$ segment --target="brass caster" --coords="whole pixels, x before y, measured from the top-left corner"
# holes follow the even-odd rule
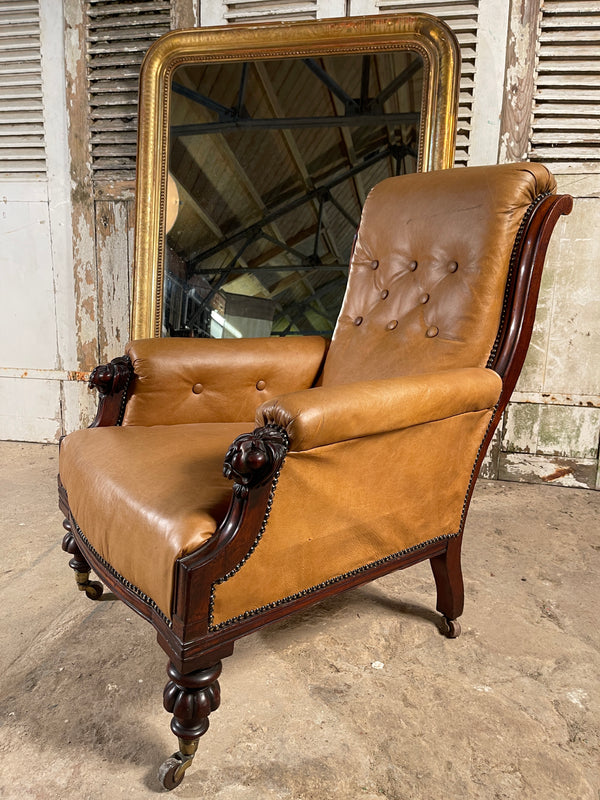
[[[451,620],[444,616],[445,628],[444,634],[448,638],[453,639],[458,637],[461,633],[461,626],[457,619]]]
[[[103,591],[103,587],[101,583],[96,581],[90,581],[85,587],[84,591],[87,597],[92,600],[97,601],[102,597]]]
[[[193,756],[185,756],[179,750],[169,758],[160,766],[158,774],[159,780],[162,786],[167,790],[171,790],[180,785],[185,775],[185,771],[191,764],[193,760]]]
[[[99,600],[103,593],[103,585],[97,581],[89,581],[89,572],[76,572],[75,575],[78,588],[80,591],[84,591],[88,598],[94,600]]]

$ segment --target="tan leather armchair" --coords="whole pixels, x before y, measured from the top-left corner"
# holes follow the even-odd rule
[[[429,558],[447,635],[457,637],[464,602],[459,553],[465,516],[484,453],[519,374],[529,342],[546,246],[557,218],[571,209],[571,197],[554,195],[555,181],[541,164],[518,164],[409,175],[385,180],[372,191],[365,205],[353,255],[347,292],[331,344],[320,338],[225,340],[156,339],[130,342],[125,356],[95,370],[90,380],[102,397],[94,426],[65,437],[60,452],[60,504],[66,516],[64,541],[81,590],[97,598],[103,587],[89,580],[90,567],[117,596],[151,622],[170,661],[164,699],[181,749],[161,766],[162,785],[171,789],[180,782],[219,698],[220,663],[240,637],[333,594]]]

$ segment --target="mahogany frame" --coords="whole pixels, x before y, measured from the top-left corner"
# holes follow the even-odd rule
[[[165,707],[173,713],[172,729],[179,737],[181,749],[170,761],[177,762],[162,784],[168,788],[178,785],[193,756],[199,738],[208,726],[208,714],[218,706],[218,677],[221,659],[231,654],[236,640],[271,623],[348,589],[429,558],[437,589],[437,607],[447,622],[446,634],[453,639],[461,633],[457,619],[463,611],[464,594],[460,558],[463,529],[474,486],[487,448],[522,369],[531,337],[544,260],[552,231],[559,217],[572,211],[572,198],[567,195],[541,195],[532,203],[523,219],[513,249],[498,334],[487,365],[503,378],[502,392],[475,460],[464,501],[460,527],[456,534],[419,546],[358,570],[233,621],[215,626],[210,625],[212,588],[251,553],[266,522],[278,476],[288,445],[286,432],[271,425],[237,438],[226,455],[224,473],[234,480],[228,513],[214,535],[193,553],[177,561],[175,598],[172,619],[168,620],[156,606],[114,572],[91,547],[71,514],[65,489],[59,481],[59,504],[65,515],[63,548],[73,556],[70,563],[80,577],[92,568],[111,591],[155,627],[159,643],[169,657],[169,682],[165,690]],[[131,363],[126,356],[94,370],[89,383],[100,391],[99,411],[92,426],[121,425],[126,402],[136,387]],[[78,577],[81,589],[90,583]]]

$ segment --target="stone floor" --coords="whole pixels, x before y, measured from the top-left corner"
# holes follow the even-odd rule
[[[547,486],[478,482],[463,544],[466,601],[462,637],[451,641],[439,634],[432,578],[427,563],[387,577],[239,642],[235,655],[223,664],[221,708],[211,717],[211,729],[201,741],[196,761],[173,796],[219,800],[465,800],[597,800],[600,796],[600,583],[600,493]],[[117,602],[91,602],[78,592],[60,546],[61,518],[55,503],[56,447],[0,442],[0,609],[0,797],[9,800],[150,798],[161,792],[156,776],[157,765],[176,748],[161,701],[166,657],[155,642],[151,627]]]

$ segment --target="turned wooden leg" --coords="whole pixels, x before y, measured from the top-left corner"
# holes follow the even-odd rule
[[[159,770],[159,778],[164,788],[172,789],[179,785],[183,779],[185,771],[191,764],[197,749],[199,739],[207,730],[209,726],[208,715],[220,705],[220,690],[218,680],[222,667],[220,661],[216,665],[187,674],[181,674],[171,662],[166,669],[170,679],[166,685],[163,696],[165,709],[173,715],[170,728],[178,738],[180,749],[162,764]]]
[[[103,590],[102,584],[96,581],[90,581],[89,577],[90,573],[90,568],[78,547],[72,531],[72,526],[69,519],[65,518],[63,522],[63,527],[66,532],[62,541],[62,549],[66,552],[72,555],[68,565],[74,570],[77,585],[80,591],[84,591],[87,597],[94,600],[98,600],[102,596]]]
[[[434,557],[430,561],[437,589],[437,610],[444,615],[446,626],[446,637],[455,638],[461,634],[461,628],[457,618],[462,614],[464,605],[464,587],[461,566],[461,551],[462,535],[449,540],[447,550],[443,555]]]

